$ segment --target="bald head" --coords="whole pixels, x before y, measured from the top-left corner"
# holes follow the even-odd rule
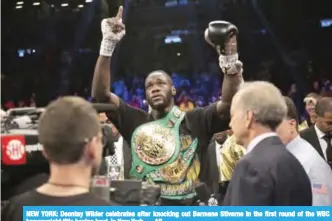
[[[327,113],[332,113],[332,98],[330,97],[325,97],[318,100],[318,101],[315,108],[315,113],[316,111],[317,116],[322,117]]]

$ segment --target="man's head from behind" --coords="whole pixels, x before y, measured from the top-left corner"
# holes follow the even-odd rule
[[[325,97],[317,101],[319,102],[317,102],[315,109],[315,110],[317,117],[316,124],[319,129],[324,133],[331,135],[332,135],[332,98],[330,97]]]
[[[278,126],[286,116],[287,108],[282,95],[278,89],[270,83],[261,81],[255,81],[257,82],[246,83],[242,84],[239,90],[234,96],[231,107],[231,118],[230,127],[231,127],[238,144],[246,147],[255,136],[255,134],[271,131],[275,131]]]
[[[176,93],[171,77],[166,73],[163,71],[152,71],[148,76],[145,81],[145,86],[146,96],[148,103],[152,108],[153,109],[158,111],[162,111],[164,110],[171,105],[173,101],[173,97]]]
[[[52,165],[76,165],[88,168],[92,168],[92,172],[98,171],[102,156],[102,145],[101,141],[102,137],[101,130],[101,125],[99,121],[97,113],[91,104],[79,97],[63,97],[49,104],[45,112],[41,116],[38,129],[40,142],[44,148],[44,155]]]
[[[284,97],[286,105],[287,105],[287,116],[286,116],[278,127],[276,131],[279,136],[284,144],[286,145],[298,136],[298,125],[299,121],[296,107],[293,101],[288,97]]]

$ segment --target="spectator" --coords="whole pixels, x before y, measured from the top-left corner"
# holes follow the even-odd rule
[[[100,199],[89,193],[89,188],[91,180],[91,174],[95,174],[99,169],[102,159],[102,139],[101,126],[95,110],[92,105],[81,98],[75,97],[63,97],[53,102],[47,107],[40,120],[38,130],[40,143],[44,146],[43,154],[50,164],[50,178],[46,183],[36,189],[24,193],[13,198],[2,210],[1,219],[14,221],[23,219],[23,206],[34,205],[43,205],[54,206],[59,205],[63,206],[86,205],[109,205],[115,203],[109,203]]]

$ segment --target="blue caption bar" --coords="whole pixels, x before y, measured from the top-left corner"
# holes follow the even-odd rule
[[[245,219],[249,221],[258,220],[308,220],[331,221],[332,215],[332,206],[326,207],[206,207],[190,207],[186,206],[172,207],[161,206],[159,207],[120,206],[116,207],[82,206],[59,206],[55,207],[51,206],[38,207],[30,206],[25,206],[23,209],[23,220],[28,221],[174,221],[175,219],[186,221],[197,219],[201,221],[215,221],[221,217],[223,221],[239,219],[240,220]]]

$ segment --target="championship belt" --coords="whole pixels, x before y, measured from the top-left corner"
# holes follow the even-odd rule
[[[151,122],[142,125],[135,130],[132,137],[132,154],[133,158],[132,167],[130,173],[131,177],[142,180],[145,180],[152,184],[158,184],[161,188],[161,198],[182,200],[180,199],[192,198],[196,194],[194,189],[198,182],[198,177],[200,170],[200,166],[198,158],[196,155],[196,150],[198,142],[196,138],[193,142],[190,136],[180,136],[179,131],[180,125],[185,115],[178,107],[174,107],[164,118]]]
[[[240,159],[245,153],[245,149],[241,146],[237,144],[236,145],[234,134],[226,139],[221,150],[221,154],[222,162],[220,166],[220,180],[221,182],[225,182],[230,181],[233,172],[237,163]]]

